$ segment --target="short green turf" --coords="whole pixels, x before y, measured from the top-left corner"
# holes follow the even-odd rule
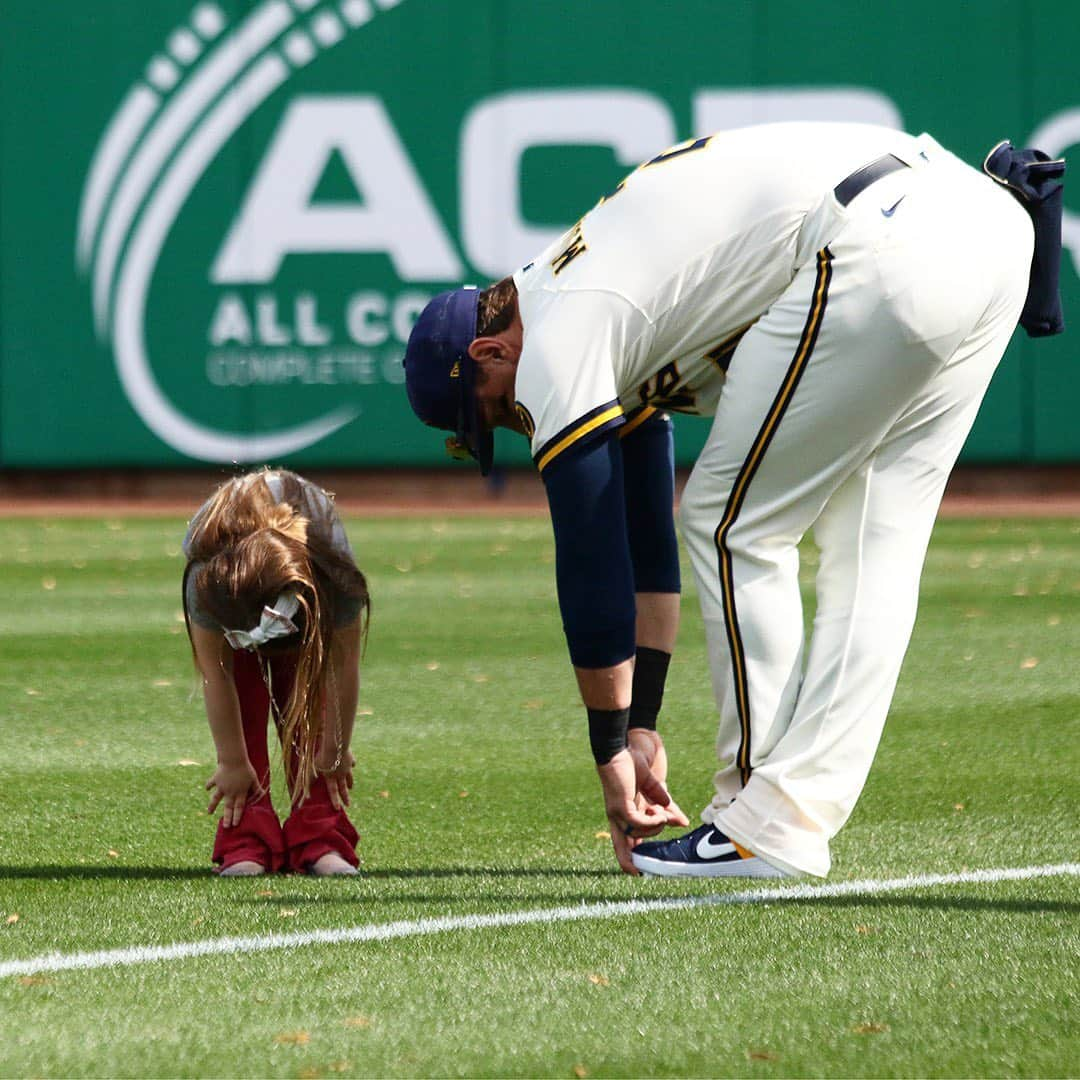
[[[214,822],[204,814],[212,754],[180,615],[180,519],[0,520],[0,709],[0,962],[66,953],[634,899],[751,892],[777,883],[654,881],[620,875],[602,836],[604,820],[553,596],[553,548],[546,520],[443,518],[346,522],[373,593],[373,622],[364,664],[354,816],[362,835],[363,876],[330,881],[295,876],[221,881],[208,869]],[[486,929],[0,979],[0,1076],[1074,1076],[1080,1073],[1077,877],[1054,877],[634,914],[605,919]],[[876,763],[853,818],[834,842],[831,883],[1075,863],[1080,852],[1080,678],[1080,521],[944,520],[934,530],[915,633]],[[710,796],[714,719],[699,618],[688,572],[683,625],[662,719],[675,795],[691,814]],[[815,553],[808,545],[802,563],[809,618]]]

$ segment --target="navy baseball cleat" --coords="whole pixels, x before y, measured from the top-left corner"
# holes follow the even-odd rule
[[[640,843],[632,852],[632,863],[642,874],[671,877],[727,877],[785,878],[790,875],[736,844],[714,826],[705,824],[685,835],[671,840]]]

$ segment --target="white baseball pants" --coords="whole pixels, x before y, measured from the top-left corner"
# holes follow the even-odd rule
[[[1011,195],[930,141],[918,165],[881,178],[841,209],[830,192],[820,211],[806,219],[806,259],[787,290],[747,333],[734,354],[709,437],[682,497],[680,520],[699,588],[719,720],[716,796],[701,814],[734,840],[784,870],[824,876],[830,868],[830,841],[851,814],[870,769],[913,626],[923,560],[943,488],[1018,319],[1026,291],[1034,235],[1027,215]],[[816,616],[805,656],[797,545],[811,526],[820,548]]]

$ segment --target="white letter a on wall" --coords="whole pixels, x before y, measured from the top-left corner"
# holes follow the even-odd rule
[[[211,278],[216,284],[264,283],[272,279],[287,254],[325,252],[386,253],[400,278],[422,281],[454,281],[463,276],[463,266],[381,102],[371,97],[308,97],[296,98],[284,116],[250,186],[241,209],[212,268]],[[339,153],[363,202],[312,202],[313,195],[334,152]]]

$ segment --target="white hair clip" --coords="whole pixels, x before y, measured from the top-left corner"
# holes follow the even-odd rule
[[[279,595],[272,606],[264,606],[259,624],[249,631],[224,629],[224,635],[230,647],[236,650],[251,650],[271,640],[298,632],[298,628],[292,619],[299,607],[299,598],[293,593],[287,592]]]

